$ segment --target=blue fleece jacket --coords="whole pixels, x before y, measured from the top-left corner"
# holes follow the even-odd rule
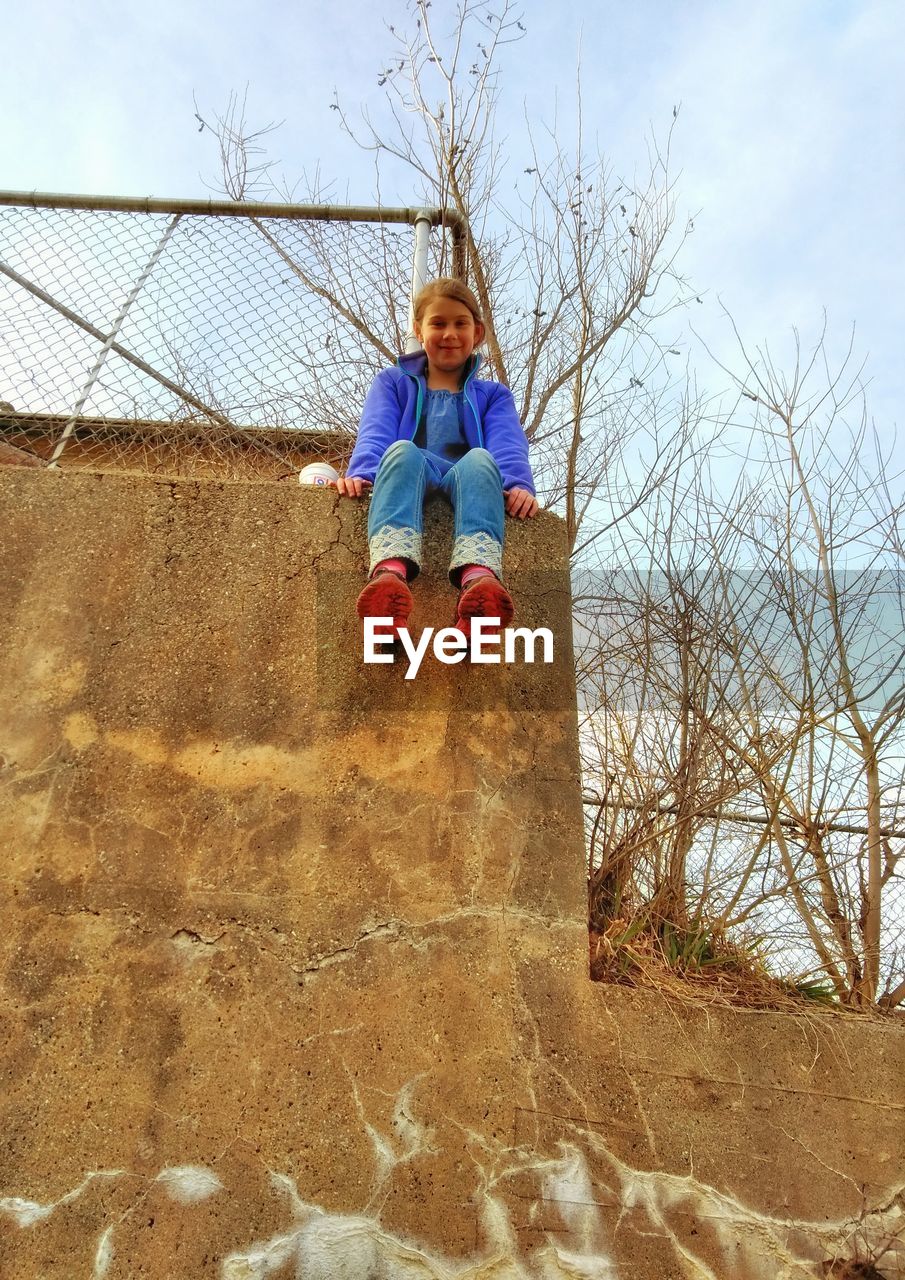
[[[345,474],[373,482],[379,464],[387,448],[398,440],[414,438],[423,410],[426,388],[426,357],[423,351],[400,356],[396,366],[381,371],[376,377],[367,395],[358,429],[356,443]],[[528,444],[510,389],[499,383],[474,378],[480,363],[480,355],[471,356],[464,384],[464,432],[470,448],[483,447],[491,453],[500,469],[504,490],[516,487],[535,495],[536,491],[528,457]]]

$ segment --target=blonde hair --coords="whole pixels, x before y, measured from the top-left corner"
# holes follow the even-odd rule
[[[413,307],[414,320],[419,324],[428,305],[436,298],[449,298],[464,304],[471,312],[477,323],[484,323],[480,306],[473,292],[461,281],[452,277],[440,277],[428,283],[419,291],[414,300]]]

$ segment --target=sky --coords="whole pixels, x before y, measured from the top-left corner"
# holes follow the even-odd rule
[[[526,117],[537,130],[555,123],[566,138],[574,132],[576,67],[580,55],[584,130],[623,174],[644,166],[651,129],[662,139],[680,107],[672,148],[680,211],[696,225],[678,264],[704,300],[691,308],[679,338],[706,382],[708,362],[689,325],[723,358],[733,350],[725,307],[752,346],[767,340],[780,357],[789,351],[793,325],[806,344],[817,337],[826,311],[831,352],[842,352],[855,325],[854,354],[867,362],[870,409],[882,438],[890,441],[901,418],[905,200],[905,7],[897,0],[601,0],[591,5],[525,2],[519,11],[527,33],[501,56],[501,140],[511,160],[512,184],[526,155]],[[339,202],[373,203],[373,162],[341,134],[332,104],[334,89],[353,115],[365,105],[379,118],[385,101],[377,76],[392,45],[387,25],[407,25],[404,0],[316,3],[312,0],[217,0],[82,0],[37,0],[5,8],[4,112],[0,126],[0,189],[185,197],[211,195],[218,169],[214,137],[195,118],[224,112],[231,93],[245,94],[250,125],[284,122],[269,142],[287,183],[315,170]],[[385,201],[411,205],[417,193],[383,187]],[[455,11],[446,0],[434,0],[434,18]]]

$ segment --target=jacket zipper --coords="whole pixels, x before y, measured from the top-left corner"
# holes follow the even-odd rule
[[[476,370],[477,364],[471,370],[467,376],[463,388],[463,393],[466,401],[472,410],[477,429],[479,445],[482,449],[485,447],[481,420],[476,407],[469,394],[469,384]]]
[[[407,370],[402,366],[399,357],[396,357],[396,366],[408,377],[413,379],[416,383],[417,392],[416,405],[416,410],[414,422],[414,427],[409,439],[414,441],[421,419],[423,397],[422,378],[418,375]]]

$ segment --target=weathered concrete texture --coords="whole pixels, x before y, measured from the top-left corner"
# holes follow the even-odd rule
[[[820,1276],[821,1261],[879,1251],[902,1222],[905,1036],[897,1025],[711,1010],[588,983],[582,853],[562,527],[551,517],[511,529],[508,558],[523,620],[555,629],[556,667],[426,667],[410,682],[401,666],[363,667],[352,606],[364,560],[363,509],[326,493],[247,485],[179,484],[8,469],[2,475],[0,831],[4,853],[0,1018],[0,1276],[14,1278],[305,1280],[559,1280],[566,1277],[751,1280]],[[417,584],[421,624],[445,625],[454,600],[442,574],[449,519],[439,507],[430,513],[430,572]],[[891,1250],[878,1266],[891,1277],[904,1265]]]

